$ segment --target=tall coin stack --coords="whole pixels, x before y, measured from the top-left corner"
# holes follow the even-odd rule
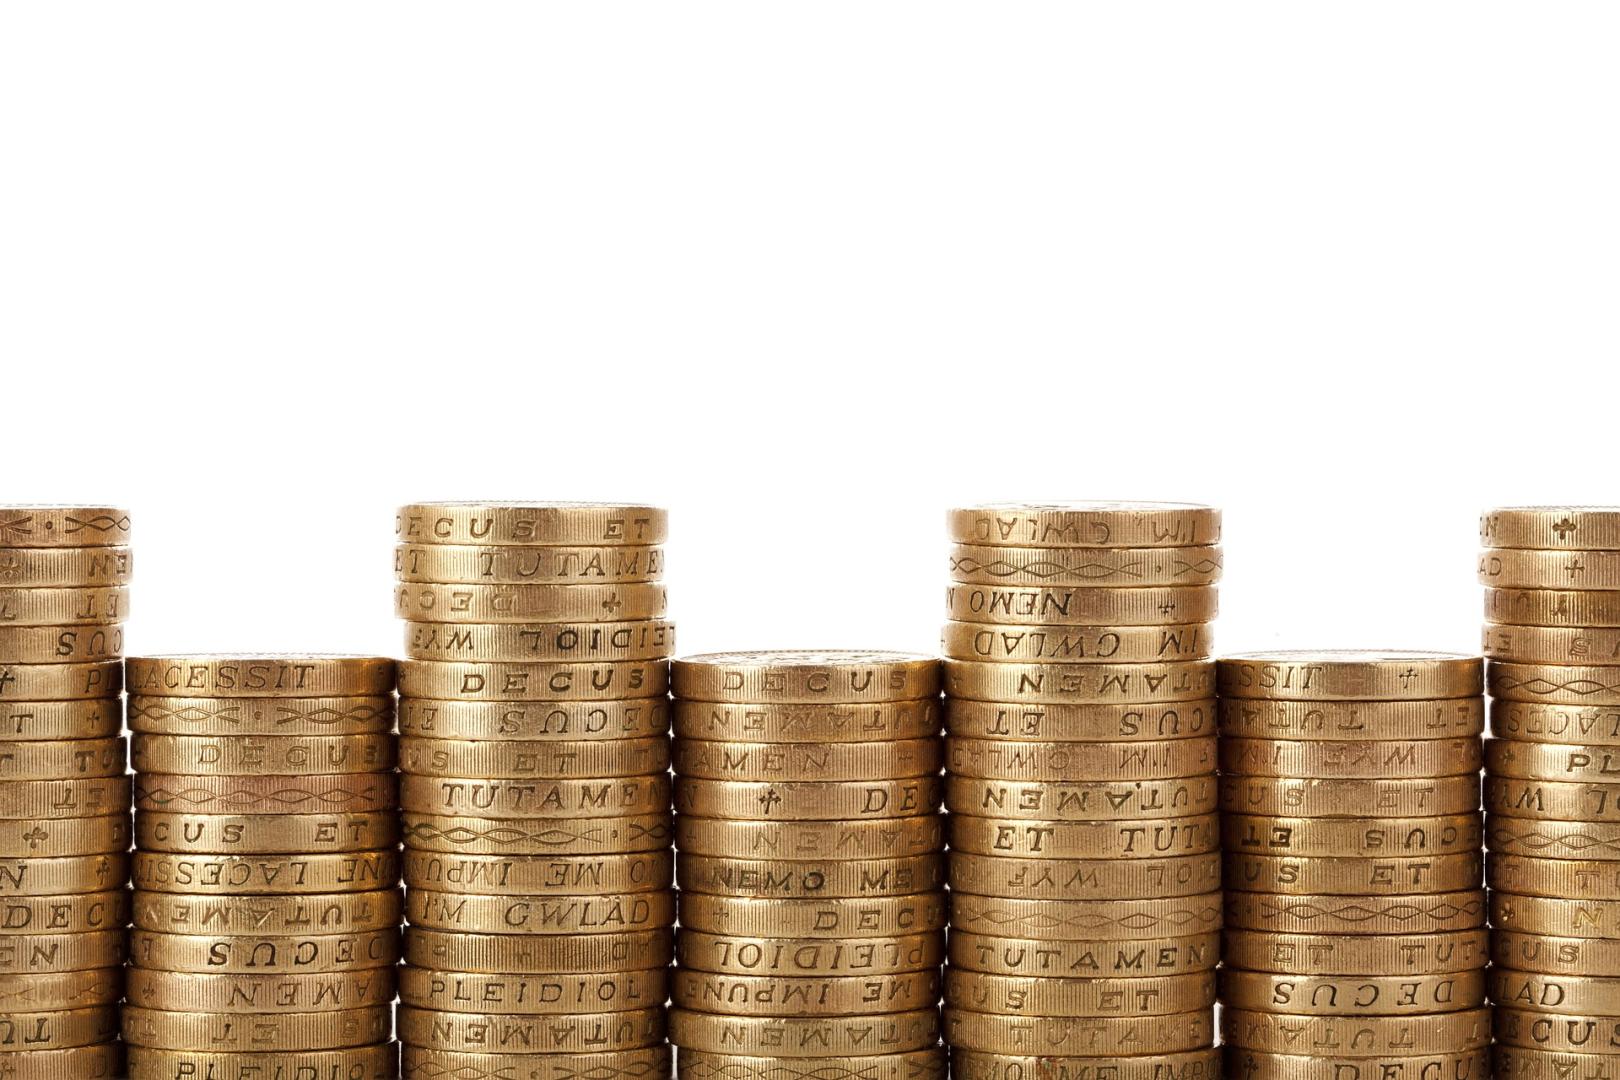
[[[1620,507],[1516,507],[1488,511],[1481,519],[1480,579],[1487,587],[1484,637],[1493,739],[1485,747],[1491,917],[1498,1075],[1523,1080],[1620,1076]]]
[[[679,659],[673,665],[678,866],[681,921],[670,1028],[683,1080],[813,1080],[856,1076],[864,1080],[944,1080],[938,1006],[946,920],[940,780],[939,665],[937,659],[913,654],[838,650],[715,654]]]
[[[1219,511],[1181,504],[1074,503],[978,506],[951,511],[946,669],[952,933],[944,1002],[954,1077],[983,1080],[1052,1075],[1137,1080],[1218,1076],[1213,1024],[1221,908],[1211,628],[1221,567]]]
[[[668,659],[675,640],[661,580],[667,512],[640,505],[439,503],[406,506],[397,516],[397,613],[407,620],[406,661],[401,664],[401,755],[408,926],[399,1018],[404,1075],[415,1080],[569,1080],[654,1080],[669,1073],[665,1010],[675,917],[669,767]]]
[[[122,1061],[117,1039],[128,909],[129,790],[122,726],[122,632],[131,568],[128,514],[111,507],[0,506],[0,1077],[99,1078],[120,1076]]]
[[[129,658],[128,669],[135,789],[134,924],[123,1031],[131,1080],[300,1076],[387,1080],[397,1075],[397,1047],[390,1041],[401,913],[393,698],[395,661],[376,657],[304,655],[173,655]]]
[[[1223,836],[1226,856],[1227,910],[1221,1004],[1227,1076],[1247,1080],[1371,1080],[1406,1076],[1485,1080],[1490,1074],[1480,796],[1483,665],[1479,658],[1440,653],[1285,651],[1220,659]]]

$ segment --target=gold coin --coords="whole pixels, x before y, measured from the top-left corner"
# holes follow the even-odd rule
[[[124,1049],[121,1043],[107,1042],[87,1046],[50,1050],[32,1050],[0,1051],[0,1075],[8,1071],[13,1075],[26,1076],[31,1080],[113,1080],[124,1077]]]
[[[1387,897],[1431,893],[1449,893],[1480,888],[1484,859],[1479,852],[1450,855],[1402,858],[1279,857],[1233,853],[1225,858],[1224,877],[1228,890],[1289,895],[1329,894],[1341,896]]]
[[[795,861],[710,857],[682,853],[677,857],[681,889],[707,894],[749,897],[868,897],[908,895],[942,889],[946,881],[946,860],[943,854],[894,859]]]
[[[121,661],[110,660],[84,663],[0,664],[0,696],[10,701],[61,701],[116,697],[122,688],[123,674]]]
[[[947,515],[948,538],[957,543],[1024,545],[1039,547],[1181,547],[1214,544],[1220,540],[1221,512],[1212,507],[1195,504],[1167,502],[1074,502],[985,504],[951,509]]]
[[[270,935],[189,935],[157,933],[137,928],[129,933],[129,947],[133,963],[139,967],[181,972],[236,974],[326,973],[383,968],[392,969],[400,957],[400,930],[394,927],[350,934]]]
[[[1418,1017],[1396,1016],[1344,1017],[1312,1016],[1306,1030],[1298,1017],[1226,1006],[1222,1008],[1221,1029],[1223,1043],[1258,1052],[1285,1053],[1308,1048],[1313,1055],[1348,1051],[1367,1058],[1382,1055],[1460,1054],[1489,1046],[1491,1037],[1491,1010],[1484,1007]],[[1302,1033],[1308,1032],[1308,1043],[1302,1045]]]
[[[1231,929],[1287,934],[1399,935],[1452,932],[1486,926],[1486,901],[1483,889],[1448,893],[1383,896],[1349,896],[1325,894],[1276,895],[1253,892],[1232,892],[1226,896],[1225,923]]]
[[[550,1015],[580,1012],[593,1013],[661,1008],[668,996],[669,973],[665,967],[623,972],[528,975],[446,972],[406,965],[400,969],[400,998],[403,1005],[457,1013],[487,1012],[498,1008],[502,1014]]]
[[[1558,627],[1597,628],[1620,627],[1620,596],[1613,591],[1584,591],[1533,589],[1502,589],[1486,588],[1485,593],[1485,617],[1487,622],[1499,624]]]
[[[1484,512],[1480,519],[1480,542],[1487,547],[1547,549],[1564,548],[1620,549],[1620,512],[1608,507],[1590,506],[1521,506],[1494,508]]]
[[[1496,968],[1553,975],[1603,976],[1615,970],[1620,961],[1620,944],[1612,939],[1581,937],[1561,937],[1521,933],[1506,929],[1496,929],[1490,934],[1491,961]]]
[[[1215,814],[1181,818],[1091,822],[1083,821],[1045,821],[979,817],[955,814],[950,819],[950,850],[969,854],[1037,858],[1113,858],[1118,859],[1161,858],[1220,851],[1219,817]]]
[[[672,974],[671,995],[672,1007],[727,1015],[800,1018],[850,1016],[872,1013],[889,1014],[937,1007],[942,979],[937,969],[878,976],[795,977],[732,975],[679,969]]]
[[[7,896],[0,899],[0,935],[25,935],[79,933],[122,929],[128,923],[130,914],[130,895],[119,882],[116,889],[60,896]]]
[[[1206,586],[1183,586],[1120,589],[1067,586],[1025,586],[951,583],[946,592],[947,617],[951,620],[992,624],[1126,626],[1212,623],[1218,612],[1217,588]]]
[[[942,641],[942,654],[950,659],[1034,663],[1104,663],[1194,661],[1212,657],[1213,637],[1207,624],[1177,624],[1165,626],[1119,627],[1048,626],[1021,624],[988,624],[950,621],[945,624]]]
[[[129,616],[129,591],[126,587],[18,588],[0,586],[0,623],[21,626],[58,626],[81,625],[108,626],[120,623]],[[24,697],[12,691],[7,697]],[[118,692],[115,686],[109,693]]]
[[[665,1037],[665,1017],[663,1008],[546,1016],[512,1014],[455,1013],[403,1005],[398,1010],[398,1035],[402,1043],[444,1050],[520,1053],[542,1045],[549,1053],[564,1054],[636,1049],[661,1045]]]
[[[1220,704],[1220,730],[1223,735],[1240,738],[1368,742],[1393,742],[1477,737],[1483,731],[1485,704],[1480,696],[1419,701],[1285,701],[1233,698],[1223,699]]]
[[[1588,1052],[1597,1050],[1620,1055],[1620,1017],[1564,1014],[1553,1016],[1539,1012],[1497,1006],[1494,1013],[1494,1033],[1498,1044],[1559,1052]]]
[[[1468,813],[1478,810],[1481,804],[1479,780],[1476,774],[1432,778],[1374,779],[1292,779],[1279,776],[1223,775],[1220,783],[1222,811],[1235,814],[1254,814],[1304,818],[1346,816],[1435,817]]]
[[[1531,1012],[1604,1016],[1620,1016],[1620,979],[1610,977],[1562,976],[1520,972],[1499,968],[1492,972],[1492,999],[1501,1005]]]
[[[125,812],[129,806],[131,783],[128,777],[112,776],[66,780],[0,781],[0,818],[58,819],[92,817]]]
[[[1078,821],[1135,820],[1147,818],[1191,817],[1216,812],[1218,784],[1213,776],[1138,781],[1044,782],[1003,781],[954,776],[947,778],[945,802],[951,813],[1053,821]]]
[[[850,650],[807,651],[769,650],[758,652],[715,653],[683,657],[672,662],[671,675],[674,696],[682,699],[732,703],[849,704],[909,700],[937,695],[940,684],[939,661],[934,657],[910,653]]]
[[[1506,776],[1488,776],[1485,785],[1486,809],[1501,816],[1549,820],[1600,822],[1620,822],[1620,784],[1586,783],[1563,783]]]
[[[115,1005],[61,1011],[13,1012],[4,1014],[5,1022],[0,1025],[0,1052],[41,1051],[87,1046],[117,1038],[119,1023],[119,1010]]]
[[[948,903],[937,891],[889,897],[853,898],[748,898],[684,892],[679,898],[682,931],[754,937],[863,939],[924,934],[945,929],[948,919]]]
[[[1180,897],[1218,891],[1221,887],[1221,857],[1216,853],[1168,858],[1123,860],[1097,859],[1009,858],[997,855],[984,856],[952,851],[948,860],[950,884],[953,892],[1032,900],[1107,900]]]
[[[938,816],[862,821],[745,821],[680,816],[675,823],[675,847],[688,854],[753,858],[792,859],[838,858],[891,858],[931,854],[945,849],[945,822]]]
[[[135,816],[135,842],[142,850],[205,854],[302,854],[367,851],[389,847],[400,842],[399,821],[394,812],[259,815],[187,814],[140,810]]]
[[[123,648],[123,631],[121,626],[9,626],[0,626],[0,662],[30,665],[97,662],[119,659]]]
[[[1225,774],[1295,778],[1350,779],[1424,779],[1456,775],[1477,776],[1482,764],[1481,741],[1477,738],[1376,742],[1326,742],[1222,737],[1220,745],[1221,770]]]
[[[637,971],[665,967],[674,957],[674,933],[667,928],[630,933],[578,935],[523,935],[443,932],[412,927],[405,933],[405,960],[415,967],[464,973],[528,975],[580,974]]]
[[[942,721],[938,697],[885,702],[842,704],[736,704],[720,702],[680,701],[674,702],[674,733],[684,738],[771,742],[851,742],[892,741],[932,737],[941,733]]]
[[[219,896],[138,890],[135,894],[133,925],[138,928],[168,934],[218,934],[247,933],[276,935],[357,933],[396,926],[401,922],[402,898],[397,888],[344,893],[279,896]]]
[[[406,1045],[401,1048],[402,1076],[410,1080],[441,1080],[448,1076],[466,1077],[470,1080],[496,1080],[511,1073],[527,1080],[575,1080],[586,1076],[606,1080],[669,1080],[673,1075],[670,1062],[671,1048],[666,1045],[637,1050],[583,1054],[454,1052]]]
[[[525,740],[599,741],[667,736],[669,726],[668,698],[647,698],[602,702],[466,702],[419,698],[400,699],[400,735],[442,739],[484,741]]]
[[[482,742],[404,737],[399,740],[400,766],[403,773],[436,777],[476,776],[491,779],[597,779],[666,773],[669,767],[669,741],[660,735],[636,739],[588,741],[492,741]]]
[[[591,584],[658,581],[664,574],[664,548],[648,545],[566,546],[512,545],[488,546],[433,544],[397,544],[393,564],[399,581],[419,583],[486,584]]]
[[[1171,548],[1028,547],[955,543],[949,555],[948,574],[951,581],[967,584],[1131,588],[1215,585],[1221,578],[1222,554],[1219,547],[1208,545]]]
[[[944,1010],[945,1038],[952,1049],[1015,1055],[1073,1054],[1097,1057],[1101,1060],[1185,1052],[1214,1046],[1213,1011],[1208,1009],[1153,1017],[1033,1017],[976,1012],[954,1007]]]
[[[946,972],[944,997],[947,1008],[1029,1017],[1109,1017],[1162,1016],[1211,1008],[1216,1001],[1216,978],[1213,971],[1165,977],[1061,979],[998,975],[953,969]]]
[[[70,701],[30,702],[0,701],[0,742],[70,741],[118,736],[122,730],[121,701],[116,697]]]
[[[885,780],[938,775],[943,765],[943,745],[937,737],[896,742],[830,743],[768,743],[675,739],[671,764],[678,775],[702,779],[745,782],[778,781],[842,781]]]
[[[130,859],[126,853],[50,858],[16,858],[0,860],[0,897],[23,896],[50,896],[102,892],[125,883],[129,879]]]
[[[132,731],[163,735],[216,736],[342,736],[386,733],[392,730],[395,713],[391,696],[304,698],[209,698],[130,695],[129,700],[129,722]]]
[[[1612,861],[1620,860],[1620,824],[1552,821],[1511,818],[1493,814],[1488,823],[1486,837],[1488,848],[1495,854],[1544,858]]]
[[[138,851],[134,854],[133,883],[137,889],[213,895],[300,895],[374,890],[398,885],[400,874],[400,852],[391,849],[335,854],[249,855],[189,855]]]
[[[1228,1007],[1297,1016],[1402,1016],[1447,1013],[1486,1005],[1486,978],[1483,970],[1412,976],[1301,976],[1242,971],[1226,967],[1221,973],[1221,1001]]]
[[[932,776],[893,780],[753,782],[691,779],[677,776],[674,787],[675,807],[679,813],[702,817],[740,818],[754,820],[800,820],[881,819],[923,816],[938,812],[943,800],[943,779]]]
[[[334,1049],[363,1046],[387,1040],[391,1031],[391,1011],[386,1006],[313,1012],[279,1012],[255,1015],[251,1023],[243,1023],[238,1015],[230,1012],[166,1011],[126,1005],[122,1011],[123,1040],[133,1046],[186,1050],[283,1052]]]
[[[1178,976],[1214,971],[1220,959],[1220,934],[1214,933],[1133,940],[1104,940],[1088,939],[1071,941],[999,937],[952,929],[948,957],[953,968],[994,974],[1046,978],[1134,978]]]
[[[65,781],[75,779],[115,778],[124,776],[126,767],[126,743],[121,737],[40,742],[0,743],[0,776],[9,781],[32,780]]]
[[[1575,665],[1595,663],[1611,665],[1620,664],[1620,630],[1612,628],[1584,628],[1489,625],[1484,628],[1482,651],[1487,658],[1498,661],[1533,664]]]
[[[0,547],[0,581],[8,588],[76,588],[122,586],[130,583],[133,572],[132,548],[125,546],[50,548]]]
[[[451,892],[463,891],[494,895],[595,895],[605,892],[620,893],[653,891],[672,887],[674,855],[669,850],[617,855],[593,856],[515,857],[500,855],[448,855],[410,850],[405,852],[404,880],[409,887]]]
[[[1216,1080],[1220,1075],[1221,1050],[1212,1049],[1126,1058],[1107,1057],[1103,1058],[1061,1057],[1043,1053],[1037,1056],[977,1052],[953,1049],[951,1056],[951,1075],[958,1080],[1018,1080],[1033,1076],[1051,1076],[1055,1078],[1077,1078],[1089,1076],[1098,1068],[1106,1068],[1107,1080],[1165,1080],[1168,1076],[1189,1080]],[[1244,1072],[1233,1076],[1248,1076]]]
[[[500,502],[436,502],[408,504],[397,511],[395,533],[399,541],[416,544],[480,544],[528,546],[583,545],[645,545],[663,543],[667,534],[667,510],[647,505],[576,502],[555,502],[524,504]]]
[[[296,776],[194,776],[170,774],[142,773],[135,778],[134,799],[136,809],[211,814],[243,814],[258,815],[323,812],[353,813],[395,810],[398,806],[398,784],[393,774],[343,774]]]
[[[583,896],[537,896],[531,897],[432,892],[420,889],[410,889],[405,912],[412,926],[473,933],[483,932],[575,935],[631,932],[673,926],[675,919],[675,898],[671,891]]]
[[[946,693],[952,697],[1021,704],[1131,704],[1198,701],[1214,696],[1215,676],[1214,663],[1205,661],[1140,664],[1021,664],[949,660],[944,663]]]
[[[35,858],[50,859],[127,853],[131,837],[130,820],[127,813],[93,817],[46,820],[12,819],[0,820],[0,860],[14,858]]]
[[[212,974],[164,971],[135,967],[128,969],[126,994],[129,1005],[150,1009],[175,1008],[180,1005],[210,1012],[253,1014],[289,1012],[316,1012],[325,1009],[342,1010],[393,1005],[396,981],[391,967],[354,971],[300,974]]]
[[[952,927],[971,933],[1056,940],[1135,940],[1196,935],[1221,929],[1222,921],[1221,894],[1213,893],[1187,897],[1114,901],[1092,900],[1025,900],[957,894],[952,897]]]
[[[1491,733],[1497,738],[1533,742],[1613,746],[1620,745],[1620,707],[1549,705],[1504,701],[1492,701],[1490,708]]]
[[[121,968],[127,955],[124,930],[119,929],[104,931],[23,935],[0,935],[0,975],[29,975],[115,968]]]
[[[539,855],[602,855],[661,850],[669,847],[674,830],[668,813],[627,817],[574,820],[533,820],[513,818],[480,818],[403,814],[403,833],[406,846],[420,850],[473,854]]]
[[[1549,744],[1493,738],[1488,745],[1485,759],[1489,774],[1497,779],[1506,777],[1550,781],[1585,781],[1599,783],[1620,777],[1620,748],[1571,744]]]
[[[309,654],[305,655],[200,654],[196,655],[134,656],[128,658],[129,693],[155,696],[219,698],[254,697],[286,697],[299,698],[356,696],[369,697],[388,695],[394,688],[394,660],[384,657]]]
[[[1406,1055],[1350,1056],[1330,1053],[1305,1055],[1262,1053],[1228,1045],[1225,1049],[1226,1074],[1251,1080],[1382,1080],[1389,1077],[1454,1077],[1458,1080],[1486,1080],[1491,1074],[1492,1052],[1488,1049],[1414,1056]]]
[[[349,774],[387,771],[393,767],[396,755],[395,738],[388,734],[237,737],[233,736],[161,735],[136,732],[131,739],[131,763],[138,772],[217,776],[302,776],[314,774]]]
[[[753,1056],[768,1052],[776,1056],[807,1058],[864,1053],[903,1053],[935,1047],[940,1039],[940,1016],[936,1007],[866,1016],[814,1017],[767,1017],[719,1015],[672,1007],[669,1014],[669,1039],[676,1047],[707,1052],[736,1052]]]
[[[1438,817],[1391,818],[1289,818],[1227,814],[1222,822],[1225,845],[1229,852],[1274,855],[1347,857],[1441,855],[1480,850],[1482,843],[1483,825],[1480,814],[1463,814]]]
[[[683,1049],[679,1051],[678,1075],[685,1080],[825,1080],[830,1071],[864,1080],[947,1080],[947,1052],[941,1048],[903,1053],[837,1057],[799,1058],[745,1056],[728,1053],[715,1054]]]
[[[407,583],[395,587],[395,616],[408,621],[465,624],[519,624],[573,622],[617,622],[663,618],[667,609],[667,590],[662,584],[644,583],[569,585],[475,585]]]
[[[1545,858],[1504,854],[1493,852],[1488,857],[1488,884],[1494,890],[1521,895],[1554,897],[1575,900],[1606,900],[1620,895],[1620,862]]]
[[[128,510],[108,506],[72,505],[0,504],[0,545],[10,548],[91,548],[125,544],[129,541],[131,523]]]
[[[1536,550],[1496,548],[1483,551],[1478,560],[1478,581],[1486,586],[1502,589],[1534,589],[1604,591],[1620,589],[1620,551],[1588,550]]]
[[[476,817],[559,818],[590,818],[638,815],[666,811],[671,803],[670,778],[666,775],[580,780],[485,780],[407,775],[402,780],[400,806],[410,812]]]
[[[1304,701],[1370,700],[1381,701],[1423,700],[1477,696],[1483,689],[1482,659],[1461,654],[1365,650],[1284,650],[1228,656],[1218,660],[1220,693],[1224,697]]]
[[[1597,707],[1620,705],[1620,666],[1525,664],[1492,661],[1487,669],[1491,696],[1502,699],[1527,702],[1588,705]]]
[[[387,1042],[378,1045],[337,1050],[284,1053],[271,1051],[215,1053],[206,1051],[165,1050],[141,1047],[128,1047],[128,1080],[173,1080],[177,1077],[205,1077],[209,1080],[261,1080],[280,1075],[284,1069],[287,1076],[340,1077],[344,1080],[397,1080],[398,1044]]]
[[[405,695],[450,700],[533,700],[552,701],[638,698],[663,694],[668,688],[668,667],[664,661],[580,663],[474,663],[407,660],[400,663],[399,674],[400,692]]]
[[[947,768],[953,777],[1045,782],[1118,781],[1157,780],[1213,775],[1217,766],[1215,737],[1131,743],[1095,742],[1010,742],[949,736],[947,740]]]
[[[1095,704],[1018,704],[951,699],[946,702],[946,724],[952,736],[1008,741],[1089,742],[1143,742],[1210,737],[1217,733],[1214,699],[1183,703],[1107,705]]]
[[[559,662],[582,663],[663,660],[675,654],[675,624],[660,619],[606,623],[466,624],[419,622],[406,623],[406,655],[412,659],[442,662]]]
[[[0,988],[0,1016],[91,1008],[118,1004],[124,997],[124,970],[118,967],[89,970],[35,974],[11,975]]]
[[[1516,895],[1498,891],[1491,894],[1491,925],[1500,930],[1532,935],[1614,939],[1620,939],[1620,900],[1580,900]]]
[[[1365,975],[1369,976],[1420,975],[1480,969],[1487,963],[1490,935],[1483,929],[1450,932],[1398,935],[1326,935],[1274,933],[1233,929],[1224,934],[1224,963],[1231,968],[1297,975]]]
[[[1498,1075],[1513,1080],[1582,1080],[1617,1080],[1620,1076],[1620,1054],[1579,1054],[1527,1049],[1498,1045],[1493,1049]]]

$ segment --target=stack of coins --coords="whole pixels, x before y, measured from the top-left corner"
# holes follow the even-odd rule
[[[827,1077],[859,1077],[863,1080],[944,1080],[938,1006],[946,920],[940,778],[939,663],[912,653],[837,651],[711,654],[674,662],[677,837],[681,921],[670,1030],[679,1054],[679,1075],[690,1080],[814,1080]]]
[[[122,1059],[116,1042],[128,911],[129,786],[122,729],[122,632],[131,567],[128,514],[110,507],[0,506],[0,1076],[107,1077],[118,1076]]]
[[[1620,1076],[1620,507],[1516,507],[1488,511],[1481,519],[1480,579],[1487,587],[1485,641],[1493,739],[1486,746],[1489,867],[1498,1075],[1514,1078]]]
[[[1212,1033],[1221,904],[1211,623],[1221,562],[1218,510],[1178,504],[1078,503],[980,506],[951,511],[949,617],[945,629],[952,932],[945,998],[953,1074],[971,1080],[1005,1080],[1019,1076],[1214,1077],[1219,1066]]]
[[[128,660],[135,791],[134,925],[123,1028],[132,1080],[301,1076],[385,1080],[397,1075],[398,1049],[390,1040],[401,914],[393,711],[394,661],[373,657],[179,655]]]
[[[397,613],[409,621],[400,684],[407,927],[399,1020],[404,1076],[424,1080],[493,1078],[658,1077],[670,1072],[664,1024],[674,919],[667,659],[674,647],[662,578],[667,512],[643,505],[438,503],[406,506],[397,517]]]
[[[1220,659],[1222,803],[1227,905],[1220,1006],[1228,1076],[1256,1080],[1361,1080],[1407,1076],[1481,1080],[1489,1075],[1490,1013],[1485,1007],[1487,947],[1479,784],[1483,665],[1478,657],[1423,653],[1328,651],[1248,654]]]

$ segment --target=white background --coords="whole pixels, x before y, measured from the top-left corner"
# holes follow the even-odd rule
[[[396,649],[389,595],[393,507],[417,498],[640,498],[672,506],[671,587],[684,650],[775,645],[931,647],[942,609],[944,507],[983,499],[1136,498],[1212,501],[1227,510],[1224,646],[1475,646],[1474,518],[1489,503],[1613,500],[1620,254],[1619,13],[1606,3],[879,3],[206,3],[11,4],[0,15],[0,311],[6,501],[116,500],[136,511],[135,649]]]

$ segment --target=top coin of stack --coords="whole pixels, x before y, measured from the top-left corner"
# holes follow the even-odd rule
[[[939,1043],[938,1003],[946,917],[940,771],[939,662],[934,657],[902,653],[833,650],[711,654],[678,659],[673,666],[678,866],[682,901],[670,1034],[679,1051],[679,1075],[688,1080],[811,1080],[854,1075],[877,1080],[943,1080],[946,1062]]]
[[[128,909],[129,785],[122,728],[122,629],[131,570],[129,515],[119,508],[83,506],[0,506],[0,832],[0,903],[6,910],[0,934],[0,976],[7,988],[0,1024],[0,1075],[108,1076],[122,1068],[116,1038]]]
[[[1609,1031],[1620,1020],[1620,782],[1620,507],[1503,507],[1482,515],[1479,578],[1487,586],[1484,637],[1492,735],[1486,758],[1495,1016],[1500,1075],[1538,1076],[1573,1051],[1602,1056],[1581,1060],[1581,1075],[1620,1067],[1620,1052],[1613,1041],[1571,1037],[1584,1027]]]
[[[1226,943],[1221,1002],[1228,1075],[1265,1080],[1402,1074],[1485,1077],[1489,1067],[1479,782],[1483,673],[1481,659],[1453,654],[1343,651],[1283,652],[1226,656],[1218,662],[1221,699],[1221,791],[1227,887]]]
[[[952,935],[945,998],[953,1074],[973,1080],[1058,1071],[1087,1076],[1105,1066],[1123,1080],[1164,1075],[1216,1075],[1213,1010],[1221,908],[1211,627],[1221,566],[1219,511],[1183,504],[1077,503],[979,506],[950,511],[949,618],[945,631],[948,747],[946,804],[951,816]]]
[[[396,612],[408,621],[400,693],[408,926],[399,1023],[405,1077],[521,1075],[539,1080],[582,1075],[661,1076],[670,1070],[664,1029],[674,910],[668,738],[667,659],[675,646],[662,579],[667,513],[650,505],[435,503],[406,506],[398,515]]]

